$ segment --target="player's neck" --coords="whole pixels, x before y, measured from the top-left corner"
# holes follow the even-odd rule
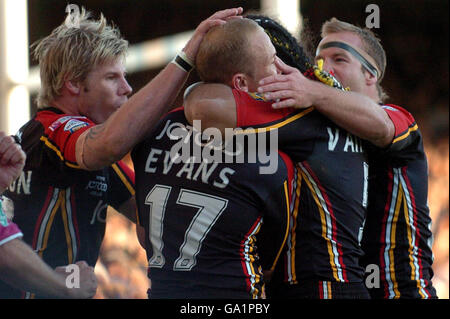
[[[70,98],[71,97],[60,96],[49,103],[49,106],[54,107],[60,110],[66,114],[73,115],[80,115],[80,114],[78,110],[78,105],[76,99]]]

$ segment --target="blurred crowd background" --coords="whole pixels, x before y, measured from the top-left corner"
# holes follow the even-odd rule
[[[449,104],[448,53],[448,1],[438,0],[385,0],[347,0],[343,1],[323,0],[300,0],[300,8],[309,37],[310,49],[318,43],[321,23],[334,16],[342,20],[363,26],[368,15],[365,8],[372,3],[380,7],[380,28],[374,29],[382,41],[388,57],[387,71],[382,83],[390,98],[388,102],[402,106],[413,114],[423,134],[425,149],[429,163],[429,205],[433,221],[434,283],[440,298],[449,298],[449,127],[448,108]],[[70,2],[82,5],[97,14],[101,12],[118,26],[125,38],[133,44],[159,37],[194,29],[199,22],[217,10],[241,5],[246,10],[259,10],[260,0],[239,1],[235,0],[166,0],[152,1],[96,0],[74,1]],[[106,235],[96,269],[100,284],[96,298],[145,298],[149,283],[146,276],[147,264],[145,253],[136,239],[135,227],[111,208],[108,213]],[[31,43],[44,36],[63,21],[66,1],[50,0],[28,0],[29,10],[29,39]],[[159,72],[158,68],[130,74],[128,78],[135,92]],[[197,80],[194,71],[187,85]],[[35,104],[32,103],[31,115],[35,113]],[[36,64],[30,57],[30,65]],[[179,97],[176,103],[182,103]]]

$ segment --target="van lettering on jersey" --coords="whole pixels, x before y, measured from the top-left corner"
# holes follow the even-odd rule
[[[328,142],[328,151],[339,151],[356,153],[360,153],[364,152],[361,139],[347,132],[345,136],[345,142],[339,143],[340,139],[344,137],[340,134],[340,130],[337,127],[333,129],[327,126],[327,131],[329,139]],[[343,145],[342,149],[338,148],[339,149],[335,149],[339,145]]]
[[[352,152],[356,152],[359,153],[363,152],[361,140],[357,137],[349,133],[347,133],[346,141],[345,144],[344,148],[344,152],[348,152],[348,151]]]
[[[334,151],[335,148],[339,139],[339,129],[337,128],[335,128],[335,132],[333,133],[332,129],[329,127],[327,127],[327,131],[329,136],[328,149],[330,151]]]

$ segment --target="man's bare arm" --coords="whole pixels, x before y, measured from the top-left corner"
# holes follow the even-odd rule
[[[335,123],[349,132],[361,138],[366,140],[379,147],[385,147],[392,143],[395,132],[394,125],[385,111],[376,103],[368,97],[356,92],[348,92],[340,91],[332,88],[325,87],[323,94],[316,101],[314,105],[316,109]]]
[[[25,291],[29,291],[43,296],[65,298],[90,298],[94,296],[97,288],[97,282],[93,268],[88,266],[85,262],[78,262],[77,264],[80,270],[80,288],[69,288],[66,284],[66,278],[69,274],[62,271],[59,273],[50,268],[27,244],[21,240],[16,238],[0,246],[0,278],[7,283],[14,287]]]
[[[104,123],[93,127],[81,134],[77,141],[76,148],[76,156],[77,162],[82,168],[90,170],[96,170],[111,164],[119,160],[150,132],[161,117],[172,108],[172,104],[185,81],[187,77],[187,73],[171,63],[167,66],[149,83],[132,97]]]
[[[135,94],[117,111],[104,123],[89,129],[81,134],[76,143],[76,161],[83,169],[96,170],[111,164],[120,159],[148,134],[150,133],[162,115],[172,108],[172,104],[186,80],[189,74],[172,63],[169,63],[153,80]],[[241,14],[243,8],[234,8],[217,12],[200,24],[183,50],[188,58],[194,62],[199,47],[204,36],[210,28],[225,23],[229,19]]]
[[[283,73],[263,79],[260,83],[259,92],[265,94],[266,98],[276,101],[273,106],[277,108],[286,107],[306,108],[312,106],[339,126],[345,129],[351,133],[364,139],[379,147],[384,147],[389,145],[392,141],[395,133],[395,129],[391,120],[385,111],[374,101],[361,93],[343,91],[327,86],[319,82],[310,80],[305,77],[296,69],[286,65],[279,59],[277,59],[277,65]]]

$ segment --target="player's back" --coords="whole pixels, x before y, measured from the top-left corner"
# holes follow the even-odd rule
[[[170,113],[159,123],[152,136],[137,146],[132,153],[136,174],[136,193],[139,211],[140,223],[146,230],[146,248],[149,261],[149,276],[152,282],[150,298],[259,298],[264,296],[262,269],[273,268],[285,239],[289,221],[288,170],[284,160],[279,156],[277,173],[268,175],[260,174],[260,163],[229,163],[218,160],[204,162],[206,150],[216,152],[204,145],[196,150],[192,148],[192,137],[196,135],[186,121],[182,108]],[[179,162],[175,161],[177,150],[181,150],[183,139],[189,147],[192,157],[183,152]],[[268,237],[259,238],[263,234]]]
[[[274,276],[276,280],[292,284],[311,282],[315,288],[318,282],[353,283],[363,284],[364,269],[358,264],[362,253],[360,242],[366,212],[368,181],[368,167],[366,154],[359,139],[337,126],[311,107],[303,110],[287,109],[275,110],[261,97],[239,91],[233,90],[237,107],[237,125],[245,128],[243,132],[263,133],[268,130],[277,129],[280,149],[288,154],[297,165],[298,182],[296,192],[299,196],[293,212],[293,220],[283,260]]]

